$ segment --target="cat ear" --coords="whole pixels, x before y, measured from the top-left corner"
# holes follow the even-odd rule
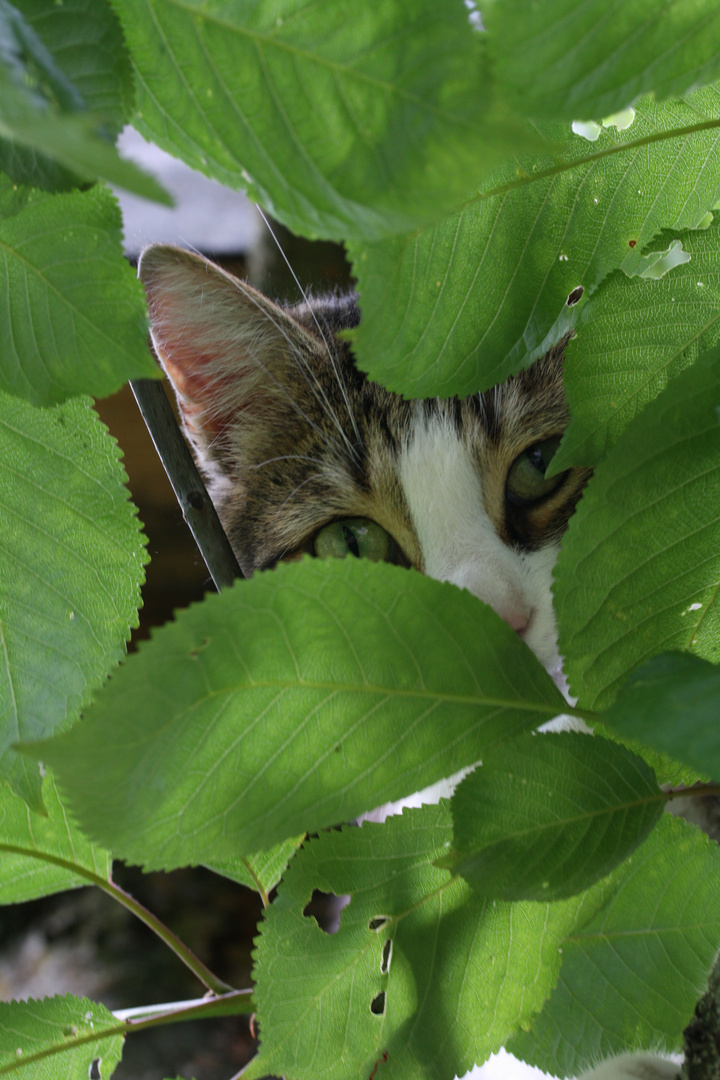
[[[286,420],[292,411],[292,374],[297,372],[298,359],[317,349],[313,339],[285,310],[268,300],[257,290],[196,254],[167,245],[147,247],[140,257],[138,273],[147,293],[153,346],[176,391],[186,433],[206,469],[216,463],[221,469],[229,467],[228,455],[232,456],[233,432],[236,425],[270,427]]]

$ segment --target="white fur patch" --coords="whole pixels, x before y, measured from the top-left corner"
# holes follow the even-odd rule
[[[500,539],[484,504],[481,479],[470,451],[460,438],[451,422],[440,416],[427,421],[419,420],[400,456],[399,477],[418,538],[427,574],[441,581],[448,581],[467,589],[487,604],[516,629],[553,677],[559,677],[561,666],[556,644],[556,625],[552,606],[551,583],[559,546],[554,544],[534,552],[524,552],[511,548]]]

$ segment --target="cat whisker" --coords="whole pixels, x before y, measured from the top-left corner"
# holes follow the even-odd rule
[[[299,280],[261,207],[256,206],[284,261],[305,303],[309,310],[325,348],[336,380],[341,392],[356,439],[361,444],[361,437],[359,432],[346,388],[337,366],[334,354],[323,331],[316,313],[309,301],[308,297]]]
[[[288,503],[300,490],[306,484],[313,480],[322,478],[320,472],[307,477],[293,489],[278,509],[278,515]]]

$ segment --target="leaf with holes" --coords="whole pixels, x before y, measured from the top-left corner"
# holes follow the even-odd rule
[[[100,398],[116,390],[130,378],[157,377],[159,373],[147,347],[147,318],[142,288],[122,255],[121,220],[117,203],[108,191],[101,189],[52,196],[37,192],[14,193],[8,181],[0,179],[0,205],[11,213],[0,222],[0,239],[4,255],[0,269],[0,298],[9,315],[0,325],[0,388],[39,404],[52,404],[84,391]]]
[[[557,473],[572,464],[595,465],[643,407],[668,385],[672,378],[720,341],[720,221],[703,230],[682,233],[682,249],[690,258],[658,280],[630,277],[619,271],[604,284],[584,308],[577,327],[577,338],[568,347],[565,369],[565,384],[572,418],[551,469]]]
[[[554,592],[559,628],[559,642],[573,693],[589,708],[602,708],[612,700],[623,677],[648,657],[666,650],[691,651],[712,661],[720,660],[720,475],[717,468],[720,440],[720,353],[704,357],[674,379],[671,385],[635,419],[598,467],[568,528],[555,572]]]
[[[86,711],[86,721],[62,737],[28,749],[51,764],[81,826],[119,855],[149,867],[168,868],[264,850],[298,833],[353,819],[361,812],[411,793],[479,759],[487,748],[558,713],[566,704],[545,669],[509,626],[470,593],[399,567],[359,560],[307,560],[278,566],[182,612],[132,655]]]
[[[378,1061],[387,1080],[443,1080],[463,1073],[493,1052],[538,1010],[556,980],[559,961],[558,940],[573,924],[574,904],[509,904],[481,899],[464,883],[433,863],[449,846],[453,832],[447,803],[405,812],[381,825],[365,823],[360,828],[325,834],[310,842],[295,858],[262,925],[255,955],[257,1014],[262,1035],[261,1051],[244,1074],[251,1080],[273,1073],[308,1080],[369,1077]],[[336,934],[325,934],[305,908],[314,890],[350,896]]]
[[[233,5],[217,0],[115,0],[138,73],[138,115],[135,122],[145,136],[194,167],[233,187],[244,186],[266,209],[296,233],[342,240],[352,236],[375,237],[409,230],[419,222],[436,219],[470,193],[484,175],[514,151],[544,144],[534,131],[507,113],[494,93],[485,58],[483,36],[474,31],[462,3],[439,7],[433,0],[418,0],[410,7],[401,0],[381,0],[349,8],[345,0],[269,0]]]
[[[649,98],[638,103],[635,122],[621,133],[604,130],[594,145],[564,129],[565,158],[537,159],[524,174],[513,162],[455,215],[413,234],[373,243],[354,239],[347,245],[361,296],[363,322],[353,333],[359,365],[377,381],[410,397],[467,395],[504,380],[573,328],[588,298],[608,274],[622,265],[633,269],[633,251],[641,252],[662,229],[697,228],[720,197],[720,134],[712,130],[644,145],[631,145],[719,113],[720,88],[713,85],[683,101],[658,105]]]
[[[137,625],[137,611],[146,553],[135,510],[129,501],[117,446],[97,419],[88,400],[75,399],[52,409],[37,409],[19,399],[0,394],[0,459],[3,463],[3,482],[0,494],[0,538],[4,568],[0,580],[0,768],[4,779],[36,808],[40,806],[41,779],[37,764],[12,749],[18,740],[32,740],[51,734],[58,726],[70,724],[95,688],[123,655],[131,627]]]
[[[678,0],[627,0],[620,4],[608,4],[606,0],[558,0],[530,7],[524,0],[505,0],[500,4],[479,0],[489,37],[489,49],[499,81],[515,106],[530,116],[575,119],[599,118],[617,112],[632,103],[640,95],[654,90],[657,99],[677,96],[720,76],[720,12],[714,0],[698,0],[690,5]]]
[[[681,1048],[683,1029],[690,1020],[715,959],[720,931],[720,849],[697,829],[665,814],[648,839],[614,875],[615,889],[602,906],[583,921],[562,941],[562,964],[558,984],[528,1033],[516,1036],[507,1047],[517,1056],[555,1074],[575,1076],[584,1068],[612,1054],[662,1045],[671,1053]],[[585,895],[590,899],[599,885]]]
[[[110,880],[112,860],[110,854],[89,841],[70,822],[60,800],[52,776],[47,776],[41,792],[46,814],[35,814],[20,797],[13,794],[5,783],[0,786],[0,904],[17,903],[78,886]]]
[[[618,698],[602,717],[603,721],[619,734],[659,750],[678,760],[687,762],[703,773],[720,781],[720,667],[691,654],[670,653],[652,658],[631,674],[621,687]]]
[[[68,996],[0,1003],[0,1072],[12,1067],[11,1075],[18,1080],[53,1080],[60,1075],[65,1080],[99,1080],[112,1074],[121,1057],[123,1042],[123,1034],[117,1021],[105,1007],[87,999]]]
[[[463,877],[484,896],[506,899],[553,900],[577,894],[614,869],[645,839],[662,812],[666,801],[648,765],[621,745],[586,734],[569,732],[520,736],[483,755],[482,765],[461,782],[452,799],[454,826],[453,852],[441,863]]]

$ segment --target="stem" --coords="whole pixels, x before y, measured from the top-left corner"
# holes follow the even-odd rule
[[[171,406],[160,380],[144,379],[131,381],[130,386],[164,468],[172,486],[183,514],[218,590],[228,586],[237,578],[243,575],[188,448],[180,432]]]
[[[720,954],[709,976],[707,993],[697,1002],[694,1017],[684,1031],[684,1046],[685,1060],[679,1075],[679,1080],[720,1080]]]
[[[97,883],[100,888],[143,922],[159,937],[198,978],[206,988],[216,994],[236,993],[234,988],[219,978],[157,917],[129,894],[112,882],[101,883],[101,878]]]
[[[0,850],[28,857],[36,858],[68,870],[104,891],[148,926],[186,965],[198,978],[206,988],[216,994],[235,993],[235,989],[213,974],[199,958],[163,923],[151,912],[113,882],[106,879],[82,866],[60,857],[19,846],[0,842]]]
[[[89,1043],[95,1042],[118,1035],[124,1036],[131,1032],[143,1030],[163,1024],[195,1019],[210,1016],[236,1015],[253,1011],[252,993],[250,990],[236,990],[227,994],[198,1002],[194,1001],[187,1005],[183,1004],[173,1011],[167,1011],[167,1007],[160,1006],[160,1013],[142,1020],[121,1022],[108,1028],[71,1039],[66,1039],[63,1043],[49,1047],[30,1055],[21,1057],[4,1065],[0,1065],[0,1075],[8,1074],[50,1057]]]
[[[695,133],[720,127],[720,119],[705,121],[664,132],[656,133],[600,150],[518,178],[477,194],[459,206],[458,210],[506,192],[571,170],[597,161],[615,154],[624,152],[669,139],[681,138]]]

